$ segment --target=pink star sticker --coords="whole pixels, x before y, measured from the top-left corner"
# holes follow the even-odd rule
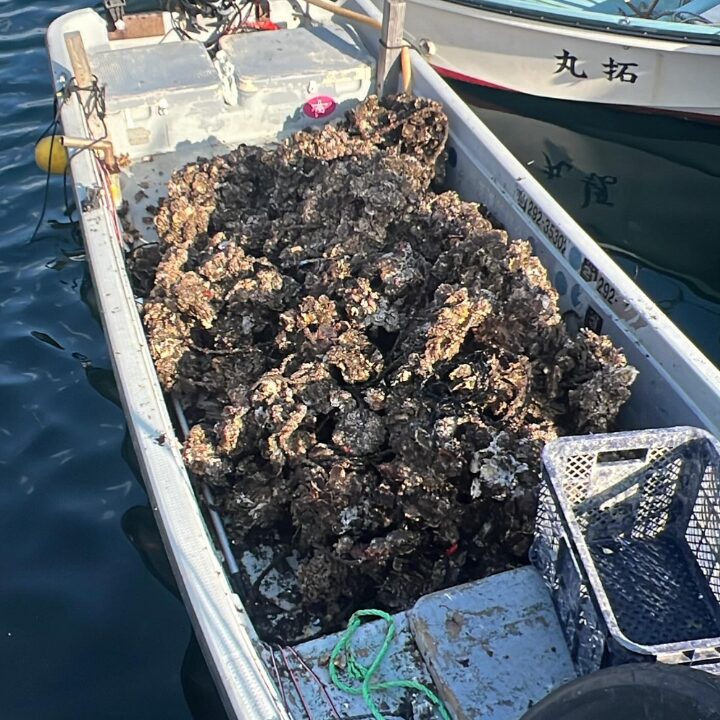
[[[334,99],[328,96],[317,96],[307,101],[303,107],[303,112],[309,117],[316,119],[329,116],[334,111],[337,105]]]

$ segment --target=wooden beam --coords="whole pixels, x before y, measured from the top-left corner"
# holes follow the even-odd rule
[[[94,78],[82,37],[81,32],[73,31],[65,34],[65,43],[69,54],[75,82],[78,87],[87,88],[92,86]],[[91,139],[95,140],[103,137],[105,133],[105,126],[94,110],[86,116],[87,124]],[[117,169],[111,142],[105,143],[100,147],[98,143],[93,142],[92,147],[98,146],[98,150],[102,150],[107,165],[112,173]],[[85,108],[89,92],[85,90],[77,92],[80,105]]]
[[[109,33],[108,36],[111,41],[163,36],[166,32],[165,25],[162,13],[157,12],[153,13],[138,13],[127,15],[123,18],[125,26],[123,30],[117,29]]]
[[[386,94],[393,94],[398,92],[400,76],[400,59],[401,51],[405,43],[403,38],[406,4],[405,0],[384,0],[383,17],[380,41],[380,50],[377,67],[376,91],[379,96]]]
[[[82,87],[87,87],[91,85],[92,81],[92,73],[82,37],[80,31],[73,31],[65,34],[65,42],[69,54],[73,72],[77,84]]]
[[[380,30],[382,26],[380,22],[364,14],[350,10],[333,2],[328,2],[325,0],[305,0],[308,4],[316,6],[329,12],[372,27]]]

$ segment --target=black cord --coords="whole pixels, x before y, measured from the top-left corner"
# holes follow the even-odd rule
[[[69,177],[70,164],[68,163],[63,174],[63,194],[65,206],[65,214],[71,224],[74,223],[73,216],[75,206],[72,202],[72,197],[69,192],[68,176]]]
[[[86,119],[95,114],[103,125],[103,136],[93,141],[95,142],[108,138],[108,130],[105,122],[106,112],[106,107],[105,86],[100,87],[98,77],[93,74],[91,85],[84,87],[77,85],[75,77],[73,77],[68,84],[68,94],[84,92],[89,93],[85,105],[81,104]]]
[[[37,144],[50,130],[57,122],[55,117],[41,132],[35,139],[33,145],[37,145]],[[35,129],[32,129],[22,135],[15,143],[17,145],[21,144],[29,137],[35,133]]]
[[[178,12],[177,7],[177,0],[170,0],[172,1],[168,4],[172,6],[169,9],[172,29],[176,32],[181,39],[188,40],[192,39],[191,37],[179,24],[175,13]]]
[[[34,144],[35,145],[59,122],[61,106],[69,96],[66,85],[66,87],[56,93],[53,102],[53,118],[35,139]],[[36,132],[32,129],[23,134],[14,144],[17,145],[21,143]]]
[[[46,174],[43,201],[40,216],[30,238],[29,242],[33,242],[36,237],[46,212],[49,195],[49,187],[51,175],[52,154],[53,152],[57,129],[59,125],[61,108],[67,97],[66,88],[62,92],[55,95],[53,111],[53,118],[34,143],[35,147],[43,137],[45,137],[48,131],[52,130],[49,158]],[[61,102],[57,101],[61,98]]]
[[[79,222],[73,219],[74,210],[77,207],[74,199],[71,194],[68,181],[70,174],[70,166],[68,162],[63,175],[63,194],[65,205],[65,214],[69,221],[71,228],[72,239],[78,244],[82,244],[82,236],[79,230]]]
[[[171,10],[171,15],[173,27],[186,38],[190,39],[190,35],[184,30],[182,30],[177,26],[173,10],[184,16],[187,29],[190,33],[199,33],[205,31],[211,32],[204,44],[209,51],[213,52],[221,38],[231,29],[238,18],[242,17],[242,9],[249,4],[251,8],[255,0],[169,0],[168,6]],[[199,25],[198,17],[208,21],[209,25],[204,28]]]
[[[51,126],[52,128],[52,133],[50,146],[49,159],[46,174],[43,201],[40,215],[36,225],[30,238],[29,242],[32,243],[35,239],[45,216],[49,195],[49,189],[51,174],[52,155],[55,141],[56,141],[56,131],[59,124],[58,115],[57,114]]]
[[[387,49],[397,49],[401,50],[406,48],[410,49],[412,47],[409,42],[404,42],[399,45],[390,45],[385,42],[381,37],[378,42],[382,46]]]
[[[78,86],[74,77],[67,83],[61,94],[55,95],[54,118],[36,141],[36,145],[47,134],[48,130],[52,130],[48,162],[41,211],[39,218],[31,236],[29,242],[33,242],[36,238],[47,211],[53,151],[56,142],[60,143],[60,140],[56,140],[62,106],[74,92],[88,92],[89,94],[86,104],[81,106],[87,118],[94,113],[99,119],[103,127],[103,136],[95,140],[74,154],[73,158],[85,151],[92,149],[95,145],[108,137],[108,130],[105,121],[106,110],[105,87],[100,88],[97,76],[93,75],[91,85],[87,87]],[[64,172],[63,190],[66,207],[68,210],[67,193],[67,178],[69,166],[69,160]],[[62,102],[57,102],[59,97]]]
[[[72,218],[73,210],[70,206],[70,200],[68,194],[68,184],[69,162],[65,168],[63,175],[63,194],[65,205],[65,214],[68,219],[71,223],[73,222]]]

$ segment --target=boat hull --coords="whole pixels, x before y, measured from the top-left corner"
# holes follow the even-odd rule
[[[178,586],[229,717],[253,720],[290,720],[281,695],[260,655],[257,634],[231,580],[237,566],[220,526],[208,527],[204,510],[214,513],[212,500],[201,509],[181,455],[179,439],[150,355],[126,269],[122,233],[106,168],[92,152],[77,152],[71,157],[69,184],[74,196],[113,367],[134,447],[154,513]],[[447,185],[468,200],[481,202],[513,238],[529,239],[556,287],[564,316],[571,327],[586,324],[610,336],[640,373],[621,421],[624,428],[696,425],[720,434],[720,374],[549,195],[499,141],[420,58],[413,58],[414,92],[441,102],[449,119]],[[256,128],[232,121],[222,103],[206,105],[204,114],[192,110],[197,92],[184,104],[167,102],[171,87],[160,84],[152,113],[131,105],[132,130],[137,130],[136,122],[151,117],[158,122],[182,116],[167,129],[179,133],[183,127],[188,141],[166,133],[161,139],[175,145],[171,153],[161,144],[157,152],[123,162],[121,183],[129,204],[127,218],[139,217],[131,229],[148,234],[153,226],[143,220],[153,193],[163,193],[171,170],[183,166],[187,160],[222,152],[227,143],[256,142]],[[84,69],[78,39],[95,59],[109,41],[105,22],[91,10],[70,12],[54,22],[48,32],[48,45],[55,91],[59,92]],[[65,135],[90,141],[98,133],[75,91],[59,109]],[[152,73],[141,75],[127,72],[144,104]],[[375,29],[357,29],[368,50],[379,48]],[[155,34],[137,46],[162,48],[166,35]],[[374,14],[366,0],[352,0],[348,5],[366,14]],[[194,134],[200,125],[206,128],[206,144],[202,144]],[[205,72],[183,74],[184,88],[192,77],[206,78]],[[109,109],[120,95],[110,89],[106,98]],[[169,16],[164,15],[165,32],[173,30]],[[295,17],[295,6],[287,6],[287,18]],[[249,133],[245,139],[235,136],[238,128]],[[292,61],[287,73],[295,73],[298,61]],[[100,73],[100,82],[113,76],[110,72]],[[528,667],[526,652],[517,652]],[[486,705],[478,702],[475,707],[485,712]],[[513,637],[519,625],[512,620]],[[114,46],[125,53],[127,45]],[[158,60],[153,67],[165,70]]]
[[[720,58],[720,46],[667,39],[651,39],[607,30],[582,28],[492,11],[443,0],[409,0],[406,21],[407,31],[417,46],[423,49],[430,64],[445,77],[502,89],[550,98],[598,103],[697,117],[720,118],[720,94],[712,91],[718,81],[716,72]]]

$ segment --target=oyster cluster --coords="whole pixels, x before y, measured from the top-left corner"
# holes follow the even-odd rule
[[[570,337],[558,312],[556,294],[530,246],[493,227],[478,205],[462,201],[454,192],[434,193],[442,173],[449,122],[437,103],[421,98],[399,96],[365,101],[339,125],[300,133],[272,149],[242,146],[224,156],[189,164],[173,175],[155,219],[160,241],[143,313],[151,350],[163,388],[179,397],[192,426],[184,447],[185,462],[198,479],[211,485],[232,538],[241,546],[268,537],[298,558],[293,570],[305,612],[332,628],[362,603],[402,609],[426,592],[524,564],[533,530],[540,454],[544,443],[562,434],[604,431],[611,427],[637,373],[607,338],[585,331]]]

